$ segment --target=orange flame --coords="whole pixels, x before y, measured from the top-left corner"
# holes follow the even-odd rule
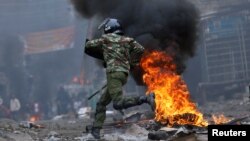
[[[29,118],[30,123],[31,122],[35,122],[39,120],[40,119],[39,116],[33,115]]]
[[[223,124],[228,122],[232,119],[230,119],[226,117],[222,114],[217,116],[216,115],[212,115],[212,118],[215,124]]]
[[[153,92],[155,95],[156,108],[155,111],[155,120],[165,124],[166,122],[169,126],[173,126],[175,124],[187,124],[199,126],[206,126],[208,125],[207,121],[203,119],[203,114],[198,111],[195,104],[190,101],[190,95],[187,87],[184,81],[181,76],[176,73],[176,66],[173,60],[170,56],[163,52],[157,51],[153,51],[153,52],[145,54],[141,61],[141,65],[145,73],[143,76],[143,79],[146,84],[148,88],[147,93]]]

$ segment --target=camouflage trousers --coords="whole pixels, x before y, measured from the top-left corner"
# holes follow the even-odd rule
[[[142,103],[139,102],[139,97],[123,97],[122,94],[122,87],[127,81],[127,74],[124,72],[109,72],[111,73],[107,73],[107,88],[100,98],[98,102],[97,103],[94,122],[92,127],[101,128],[105,120],[106,116],[106,107],[112,100],[114,109],[119,110],[125,109],[130,107],[142,104]]]

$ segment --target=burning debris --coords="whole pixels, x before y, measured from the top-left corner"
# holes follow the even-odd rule
[[[156,140],[180,138],[180,137],[187,136],[194,134],[207,134],[207,128],[208,124],[234,124],[233,120],[222,115],[217,116],[213,115],[211,117],[213,121],[209,123],[203,116],[196,106],[190,99],[190,95],[187,87],[181,76],[177,72],[176,68],[177,68],[173,58],[168,54],[162,51],[154,51],[145,53],[141,61],[141,66],[144,72],[143,79],[146,84],[148,88],[147,93],[155,92],[156,107],[155,112],[155,120],[161,123],[161,126],[175,127],[170,130],[158,130],[149,132],[148,137],[150,139]],[[246,118],[240,118],[234,121],[241,121]],[[193,138],[193,136],[190,137]]]
[[[222,124],[227,123],[233,119],[231,119],[226,117],[222,114],[218,115],[212,115],[212,117],[214,124]]]
[[[45,128],[45,127],[39,124],[34,123],[34,122],[23,121],[21,122],[20,122],[19,126],[23,128],[37,128],[35,129]]]
[[[155,93],[156,108],[155,113],[156,115],[155,120],[167,125],[172,126],[175,124],[179,124],[181,125],[185,124],[201,126],[207,126],[208,124],[206,120],[203,117],[202,113],[199,112],[196,106],[190,99],[190,95],[187,87],[181,76],[177,74],[176,67],[173,58],[165,53],[158,51],[153,52],[145,54],[141,61],[141,65],[145,73],[143,76],[143,79],[148,87],[148,93],[153,92]]]

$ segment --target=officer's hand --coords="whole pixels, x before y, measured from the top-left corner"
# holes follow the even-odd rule
[[[103,67],[106,68],[107,66],[106,62],[103,61]]]
[[[89,50],[86,49],[86,45],[89,40],[87,37],[85,41],[84,52],[87,54],[89,54]]]
[[[86,37],[85,44],[86,46],[86,43],[90,40],[87,38]]]

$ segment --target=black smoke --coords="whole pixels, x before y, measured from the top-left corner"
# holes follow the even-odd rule
[[[178,67],[178,72],[181,73],[185,70],[185,62],[188,58],[192,57],[195,53],[195,43],[197,35],[197,27],[199,16],[198,12],[195,6],[189,2],[185,0],[71,0],[75,8],[83,17],[88,18],[97,17],[100,21],[108,17],[117,18],[121,21],[126,34],[127,35],[136,39],[137,40],[148,49],[158,49],[165,50],[175,58],[176,63]],[[99,32],[96,28],[96,32]]]

